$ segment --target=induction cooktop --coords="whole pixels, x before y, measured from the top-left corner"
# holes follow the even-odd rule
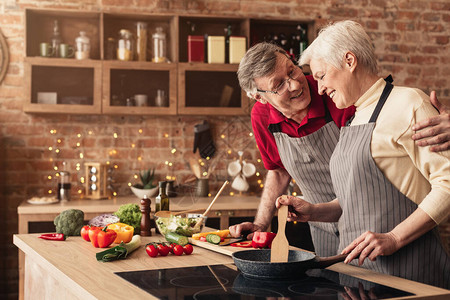
[[[324,300],[345,299],[383,299],[415,295],[410,293],[325,269],[316,269],[308,270],[304,276],[294,280],[270,281],[247,278],[240,273],[233,264],[228,265],[218,265],[152,270],[120,272],[114,273],[157,298],[162,299],[181,299],[185,300],[198,299],[213,299],[217,300],[226,299],[300,299],[319,299]]]

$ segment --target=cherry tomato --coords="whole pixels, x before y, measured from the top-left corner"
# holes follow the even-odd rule
[[[173,254],[178,255],[176,256],[180,256],[182,255],[184,251],[182,246],[177,244],[173,247]]]
[[[156,257],[158,255],[158,251],[157,247],[154,246],[156,245],[151,244],[147,244],[146,249],[147,254],[151,257]]]
[[[174,251],[174,247],[178,244],[174,243],[170,243],[172,244],[168,244],[169,249],[170,247],[170,251],[173,255]]]
[[[185,244],[187,245],[183,246],[183,250],[186,255],[188,255],[192,253],[193,251],[193,246],[189,244]]]
[[[170,248],[167,246],[163,244],[158,244],[157,249],[158,247],[158,251],[161,256],[167,256],[170,251]]]

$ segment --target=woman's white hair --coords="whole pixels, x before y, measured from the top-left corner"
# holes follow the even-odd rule
[[[318,36],[302,54],[299,60],[299,65],[309,65],[312,60],[320,60],[335,67],[340,70],[344,65],[344,61],[345,54],[349,51],[355,54],[358,61],[358,65],[363,67],[367,71],[373,74],[378,74],[378,67],[373,44],[370,38],[360,24],[353,21],[347,20],[331,24],[321,29]]]

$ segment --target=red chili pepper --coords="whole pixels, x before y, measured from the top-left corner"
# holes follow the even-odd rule
[[[230,246],[237,247],[247,248],[251,248],[252,246],[252,241],[245,241],[241,242],[231,243]]]
[[[271,244],[276,235],[276,233],[268,232],[254,232],[254,233],[252,241],[252,247],[255,248],[262,248],[271,247]]]
[[[43,234],[39,236],[39,238],[47,240],[62,241],[66,240],[66,236],[62,233],[52,233],[50,234]]]

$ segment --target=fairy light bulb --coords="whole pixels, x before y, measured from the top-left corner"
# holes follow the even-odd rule
[[[140,135],[141,134],[143,133],[143,129],[140,128],[138,131]]]
[[[173,154],[175,154],[177,150],[174,148],[171,150],[172,155]]]
[[[48,149],[50,150],[48,151],[52,151],[53,149],[54,148],[50,146]]]
[[[132,186],[131,182],[128,182],[128,185],[129,187]]]
[[[220,137],[223,139],[225,139],[225,135],[223,133]]]
[[[118,138],[118,134],[116,133],[114,133],[113,136],[116,140]]]
[[[251,131],[249,134],[250,137],[253,137],[253,133]]]

